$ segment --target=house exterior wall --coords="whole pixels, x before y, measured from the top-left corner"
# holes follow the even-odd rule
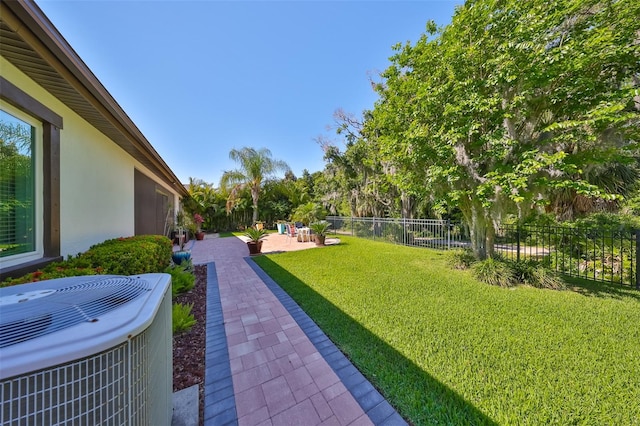
[[[134,189],[134,171],[138,170],[158,183],[169,194],[174,206],[179,204],[179,195],[107,137],[65,105],[7,61],[0,56],[0,68],[4,78],[63,118],[63,127],[60,131],[60,256],[74,255],[86,250],[92,245],[110,238],[135,235]],[[11,266],[17,262],[10,258],[0,259],[3,267]]]

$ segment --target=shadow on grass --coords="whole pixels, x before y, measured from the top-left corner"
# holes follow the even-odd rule
[[[477,425],[495,425],[498,424],[453,390],[437,380],[372,333],[310,287],[266,256],[251,259],[268,274],[315,322],[322,330],[394,407],[406,419],[412,424],[454,424]]]
[[[577,293],[592,297],[621,299],[624,298],[631,298],[640,301],[640,291],[631,286],[613,283],[601,282],[588,280],[581,278],[567,276],[563,276],[563,280],[568,284],[568,289]]]

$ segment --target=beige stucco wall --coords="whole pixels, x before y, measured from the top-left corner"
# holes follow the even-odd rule
[[[134,235],[134,169],[138,169],[162,185],[174,198],[174,206],[178,197],[177,193],[158,179],[148,170],[113,142],[40,86],[0,56],[0,69],[2,76],[52,110],[63,118],[63,128],[60,132],[60,158],[61,174],[60,178],[61,200],[60,210],[61,218],[61,253],[64,257],[69,254],[74,255],[87,249],[92,245],[110,238]]]

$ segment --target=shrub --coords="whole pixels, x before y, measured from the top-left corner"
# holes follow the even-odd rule
[[[184,261],[179,265],[175,265],[167,267],[164,272],[171,275],[172,283],[172,296],[174,297],[179,294],[189,291],[195,286],[195,277],[191,271],[191,261]]]
[[[1,287],[58,278],[73,276],[105,274],[124,275],[134,275],[164,271],[170,263],[172,248],[172,243],[167,237],[155,235],[146,235],[123,238],[112,239],[93,246],[86,252],[74,257],[69,257],[66,261],[52,263],[42,269],[17,278],[4,280]]]
[[[455,250],[450,250],[445,253],[446,261],[449,266],[453,268],[462,270],[469,269],[476,260],[475,256],[471,250],[467,249],[453,249]]]
[[[172,243],[168,238],[161,236],[144,236],[112,239],[91,247],[88,251],[78,256],[79,258],[87,261],[94,267],[102,267],[105,274],[124,275],[132,275],[162,271],[169,265],[172,251]]]
[[[174,303],[172,310],[172,328],[173,334],[177,334],[189,330],[193,325],[197,324],[194,316],[191,312],[194,304],[188,304]]]
[[[500,260],[490,258],[485,260],[474,263],[471,269],[472,269],[474,276],[479,280],[488,284],[504,287],[509,287],[515,285],[515,280],[512,269],[510,268],[508,264]]]
[[[537,288],[560,289],[565,289],[565,282],[560,278],[559,274],[537,261],[530,259],[525,260],[515,261],[509,263],[515,279],[520,282]]]

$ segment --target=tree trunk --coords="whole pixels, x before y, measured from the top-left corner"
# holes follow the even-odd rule
[[[469,227],[471,243],[474,254],[479,260],[484,260],[493,257],[494,252],[495,234],[493,223],[490,219],[485,209],[480,204],[473,203],[469,211],[463,213],[467,220]]]
[[[253,202],[252,209],[253,207],[252,223],[256,223],[258,220],[258,208],[259,192],[259,188],[254,187],[252,188],[251,189],[251,193]]]
[[[402,217],[405,218],[412,219],[413,217],[413,198],[409,195],[402,191],[401,195],[402,213]]]

